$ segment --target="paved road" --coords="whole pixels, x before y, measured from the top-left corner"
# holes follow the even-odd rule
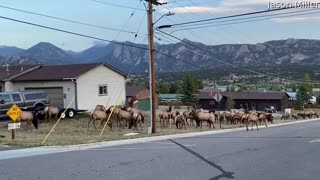
[[[263,129],[259,131],[244,131],[214,135],[179,139],[137,144],[127,145],[105,148],[71,152],[3,160],[0,161],[0,179],[4,180],[8,179],[12,180],[17,179],[91,179],[109,179],[114,180],[121,179],[125,180],[130,179],[148,180],[152,179],[167,180],[213,180],[224,179],[263,180],[277,179],[286,180],[320,179],[320,169],[319,165],[320,159],[320,135],[320,122],[312,122],[293,125]]]

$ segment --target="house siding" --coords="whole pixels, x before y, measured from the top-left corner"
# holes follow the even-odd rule
[[[124,105],[126,98],[125,91],[126,93],[125,86],[125,77],[104,66],[99,66],[95,68],[80,76],[77,80],[77,91],[78,99],[77,97],[78,104],[78,108],[80,109],[93,110],[97,104],[106,105],[108,102],[108,106],[115,104],[119,95],[120,95],[120,99],[117,105]],[[104,96],[99,96],[98,85],[107,85],[108,91],[108,95]]]
[[[10,82],[6,82],[6,86],[7,84],[9,85],[10,83],[11,89],[10,91],[23,91],[27,88],[45,88],[62,87],[64,95],[65,96],[63,100],[64,102],[64,107],[68,106],[68,105],[72,100],[75,96],[75,91],[74,87],[75,87],[73,82],[71,81],[34,81],[30,82],[13,82],[15,83]],[[73,108],[75,108],[75,101],[73,101],[70,107]]]

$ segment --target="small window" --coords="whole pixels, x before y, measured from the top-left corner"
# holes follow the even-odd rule
[[[2,94],[4,95],[0,95],[0,100],[5,100],[5,102],[11,102],[11,99],[9,95],[7,94]]]
[[[103,96],[108,95],[108,92],[107,85],[99,85],[99,96]]]
[[[21,102],[21,98],[19,94],[12,94],[12,98],[14,102]]]
[[[215,103],[215,101],[214,100],[210,100],[209,103],[209,105],[214,105]]]
[[[0,92],[3,92],[3,88],[1,84],[0,87]]]

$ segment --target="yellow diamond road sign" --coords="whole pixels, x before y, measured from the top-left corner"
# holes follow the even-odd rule
[[[8,116],[14,121],[16,121],[19,116],[20,116],[22,112],[20,108],[16,105],[14,104],[9,110],[7,113]]]

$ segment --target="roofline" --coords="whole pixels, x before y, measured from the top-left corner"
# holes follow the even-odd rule
[[[127,78],[127,74],[124,73],[118,69],[114,67],[109,64],[105,63],[96,63],[97,65],[89,70],[83,73],[78,76],[73,78],[73,79],[77,79],[84,74],[98,67],[99,67],[103,66],[108,68],[124,77],[125,78]],[[71,79],[70,77],[69,79]]]
[[[9,78],[3,80],[3,82],[8,81],[10,81],[16,78],[25,74],[33,71],[38,69],[42,67],[44,65],[38,65],[36,66],[31,68],[27,70],[17,74]]]
[[[8,81],[19,82],[36,81],[61,81],[73,80],[77,79],[82,75],[95,68],[102,66],[106,67],[117,73],[121,75],[125,78],[127,78],[127,74],[124,73],[118,69],[114,67],[109,64],[105,63],[96,63],[96,66],[85,72],[76,77],[71,77],[59,79],[45,80],[14,80],[14,79],[24,75],[28,73],[38,69],[46,65],[39,65],[29,69],[16,75],[9,78],[3,80],[3,82]],[[61,66],[63,66],[62,64]]]
[[[121,75],[125,77],[126,79],[128,75],[127,74],[123,72],[111,65],[107,63],[103,63],[100,65],[103,65],[107,67]]]

